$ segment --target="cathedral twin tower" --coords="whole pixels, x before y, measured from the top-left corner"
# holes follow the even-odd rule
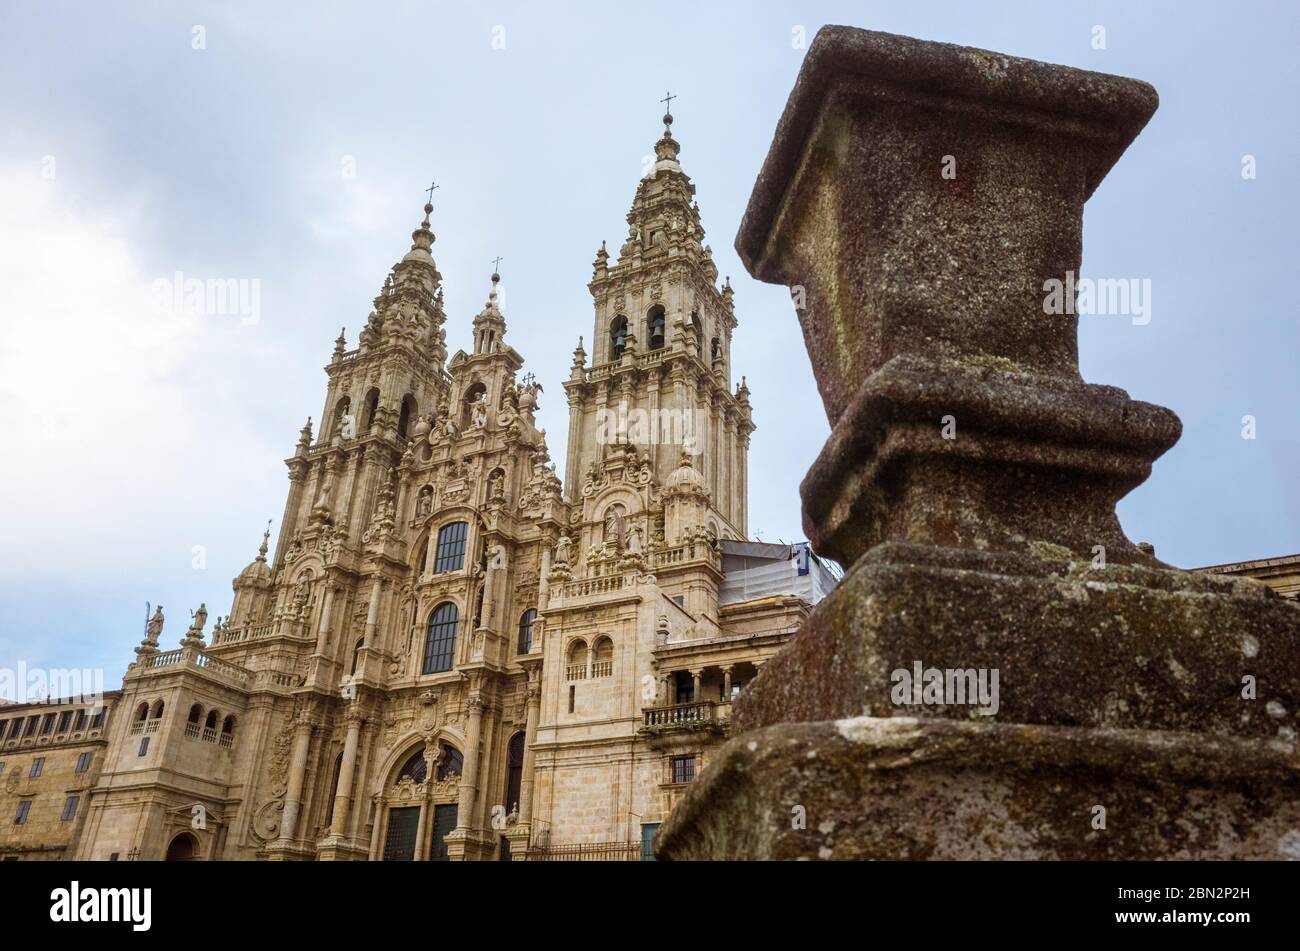
[[[725,546],[746,538],[747,447],[753,426],[746,386],[731,387],[730,344],[736,324],[730,283],[721,287],[667,115],[653,167],[639,183],[616,263],[601,245],[589,286],[596,307],[590,366],[580,341],[565,382],[570,416],[563,483],[535,418],[541,390],[508,342],[494,274],[488,302],[473,321],[473,349],[447,358],[441,276],[433,259],[429,204],[411,246],[384,283],[354,351],[340,337],[329,364],[325,408],[315,440],[309,421],[288,464],[290,487],[273,556],[266,545],[234,582],[234,604],[206,643],[200,622],[173,651],[159,647],[157,624],[137,649],[107,730],[105,762],[74,854],[87,859],[127,853],[270,859],[539,859],[575,851],[635,857],[722,736],[731,699],[789,634],[808,606],[795,597],[721,603]]]

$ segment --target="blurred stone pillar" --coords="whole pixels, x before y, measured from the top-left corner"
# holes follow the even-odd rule
[[[1300,613],[1259,584],[1190,574],[1165,566],[1126,539],[1113,510],[1181,432],[1174,413],[1079,377],[1076,318],[1044,306],[1052,287],[1077,281],[1084,203],[1157,109],[1157,93],[1145,83],[972,49],[841,27],[826,27],[811,45],[742,222],[736,249],[755,278],[790,286],[832,435],[803,482],[804,526],[816,550],[846,566],[845,578],[737,699],[731,718],[734,735],[691,787],[656,837],[661,858],[1280,858],[1300,821],[1300,798],[1294,791],[1295,712],[1300,706]],[[1241,697],[1246,676],[1267,687],[1256,701]]]

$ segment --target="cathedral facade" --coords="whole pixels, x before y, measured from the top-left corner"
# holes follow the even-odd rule
[[[796,629],[826,585],[825,568],[804,548],[747,541],[747,450],[754,426],[746,384],[732,379],[731,343],[737,324],[729,282],[720,286],[668,115],[653,167],[638,184],[617,261],[601,245],[590,284],[595,314],[590,359],[580,340],[564,390],[570,412],[562,478],[535,417],[543,391],[509,343],[494,273],[486,304],[473,321],[473,350],[447,357],[441,276],[433,259],[429,204],[408,251],[387,277],[354,350],[340,335],[329,363],[324,409],[315,433],[309,419],[288,462],[289,489],[272,556],[269,528],[256,559],[235,579],[233,605],[208,631],[202,607],[174,650],[162,646],[163,613],[155,614],[104,728],[103,763],[82,804],[79,831],[65,853],[78,858],[325,860],[640,859],[656,829],[726,735],[729,704]]]

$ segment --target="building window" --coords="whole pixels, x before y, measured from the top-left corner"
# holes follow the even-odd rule
[[[525,746],[525,735],[522,731],[514,734],[508,744],[507,759],[507,785],[505,803],[507,813],[513,813],[518,811],[521,792]]]
[[[138,751],[138,757],[143,757],[147,755],[149,745],[150,737],[146,736],[141,739]]]
[[[575,712],[576,690],[576,686],[570,685],[569,689],[568,704],[568,713],[572,714]]]
[[[45,757],[38,757],[33,760],[29,775],[30,778],[35,778],[41,776],[43,769],[43,765],[45,761]]]
[[[612,676],[614,644],[610,638],[602,636],[593,643],[591,673],[593,678],[607,677]]]
[[[23,737],[29,737],[34,734],[40,720],[40,716],[30,716],[27,721],[27,727]]]
[[[625,350],[627,339],[627,318],[623,315],[618,315],[612,321],[610,327],[610,345],[611,359],[618,359]]]
[[[449,671],[453,668],[456,633],[458,622],[458,609],[454,603],[446,602],[436,608],[430,617],[428,628],[423,668],[423,673],[428,674]]]
[[[517,654],[526,654],[531,651],[533,626],[537,616],[537,610],[530,608],[522,614],[519,624],[517,647]]]
[[[76,732],[82,731],[85,729],[88,719],[86,710],[80,708],[76,713],[76,717],[73,726],[73,731]]]
[[[453,776],[460,776],[463,772],[463,756],[461,752],[448,744],[444,743],[440,745],[442,755],[434,778],[439,782],[443,782]]]
[[[93,756],[91,752],[87,751],[79,755],[75,769],[75,774],[80,774],[84,773],[89,769]]]
[[[435,555],[434,574],[451,571],[459,571],[463,567],[466,548],[467,530],[467,522],[455,522],[442,527],[439,531]]]
[[[25,824],[30,810],[32,800],[23,800],[19,802],[17,811],[14,822],[15,825],[21,825]]]
[[[79,795],[69,795],[66,799],[61,817],[61,821],[67,822],[75,818],[79,803]]]
[[[60,715],[59,722],[56,732],[62,733],[67,732],[72,722],[73,712],[69,710],[64,712]]]
[[[660,827],[660,823],[643,823],[641,827],[641,838],[642,844],[641,861],[656,861],[653,851],[653,843],[654,837]]]
[[[103,727],[106,715],[106,708],[100,708],[93,715],[90,725],[92,729],[99,729]]]
[[[671,757],[670,763],[671,773],[671,782],[675,784],[684,784],[692,781],[695,774],[695,755]]]
[[[665,308],[661,305],[655,305],[650,311],[647,318],[649,330],[649,350],[662,349],[665,345]]]
[[[674,673],[675,683],[675,696],[677,704],[691,703],[695,701],[694,690],[694,679],[690,671],[678,671]]]
[[[43,720],[40,734],[45,735],[53,732],[57,715],[54,713],[48,713]]]

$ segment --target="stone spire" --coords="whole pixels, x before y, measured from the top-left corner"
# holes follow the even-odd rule
[[[506,329],[505,317],[500,308],[500,295],[499,288],[501,277],[495,269],[491,276],[491,287],[485,307],[473,320],[474,351],[475,355],[491,353],[503,346]]]

